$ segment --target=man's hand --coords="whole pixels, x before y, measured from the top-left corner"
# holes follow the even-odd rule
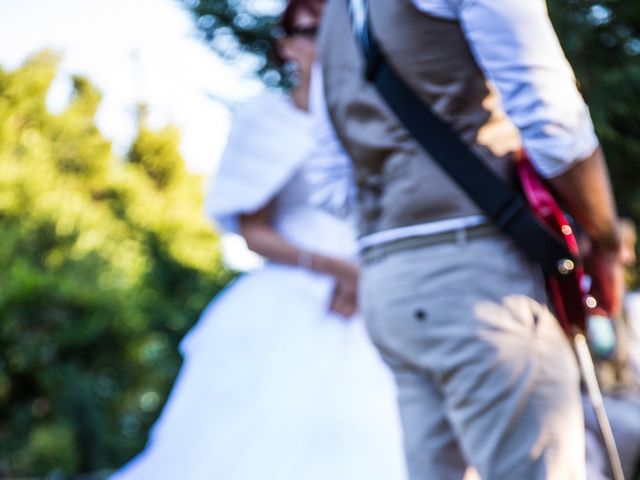
[[[597,149],[589,158],[576,162],[569,170],[550,180],[563,205],[581,226],[588,237],[592,245],[600,249],[618,253],[621,247],[621,241],[619,227],[619,221],[616,210],[608,172],[604,157],[601,149]]]
[[[621,260],[621,242],[619,224],[605,160],[602,151],[598,148],[590,157],[575,163],[569,170],[557,177],[549,179],[569,212],[578,222],[584,230],[588,238],[589,247],[584,257],[586,271],[592,278],[592,294],[598,301],[600,307],[611,317],[620,315],[624,285],[624,270]]]
[[[620,252],[609,250],[605,250],[592,247],[584,259],[586,273],[590,276],[592,281],[591,294],[597,299],[599,308],[603,309],[610,318],[616,318],[620,316],[622,311],[622,304],[624,292],[624,268],[621,258]]]

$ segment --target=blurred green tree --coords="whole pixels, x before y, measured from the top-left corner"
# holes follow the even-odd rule
[[[241,59],[252,67],[255,72],[259,75],[267,86],[277,86],[286,83],[281,66],[277,63],[273,40],[277,34],[276,21],[285,1],[281,0],[179,0],[192,12],[195,22],[204,42],[225,59],[236,63]]]
[[[116,158],[95,125],[94,117],[101,94],[84,78],[74,78],[74,93],[66,110],[55,116],[46,110],[46,96],[56,72],[57,57],[42,52],[11,73],[0,69],[0,306],[0,478],[41,475],[54,471],[70,474],[119,466],[143,447],[146,431],[159,411],[179,366],[178,341],[216,291],[230,279],[230,273],[221,267],[217,239],[202,214],[201,179],[186,172],[178,150],[179,136],[172,126],[155,132],[142,122],[127,159]]]
[[[640,218],[640,2],[622,2],[614,0],[550,0],[549,5],[550,13],[558,31],[561,42],[574,69],[583,93],[588,103],[609,163],[618,201],[624,213],[632,216],[637,222]]]

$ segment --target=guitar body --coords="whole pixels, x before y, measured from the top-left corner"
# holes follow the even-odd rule
[[[605,410],[592,359],[586,339],[587,327],[592,330],[596,319],[600,323],[604,323],[613,331],[610,318],[598,308],[596,300],[590,296],[582,264],[576,264],[570,269],[559,268],[556,274],[546,276],[547,290],[557,318],[565,332],[573,341],[581,370],[598,422],[608,456],[614,479],[625,480],[614,436]],[[578,244],[571,225],[558,204],[529,160],[525,152],[521,151],[516,164],[516,168],[523,193],[531,209],[540,221],[564,240],[569,251],[576,260],[580,259]],[[605,358],[614,351],[610,344],[609,349],[603,354]]]
[[[568,335],[573,336],[577,331],[584,332],[586,328],[587,319],[595,305],[595,301],[589,294],[582,264],[568,261],[566,265],[559,265],[557,275],[546,275],[547,289],[550,301],[555,310],[556,315],[563,329]],[[576,259],[580,258],[578,243],[570,223],[560,207],[525,153],[521,151],[516,163],[516,169],[524,196],[533,212],[542,223],[563,239],[569,251]]]

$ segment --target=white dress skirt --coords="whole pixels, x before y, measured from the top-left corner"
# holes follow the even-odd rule
[[[261,269],[241,276],[213,300],[180,345],[185,361],[162,413],[152,430],[145,450],[111,478],[117,480],[406,480],[400,428],[392,377],[368,338],[361,317],[346,319],[328,312],[334,282],[328,277],[295,267],[268,263]],[[277,230],[294,244],[312,251],[341,256],[353,255],[354,244],[351,227],[307,202],[309,192],[303,173],[304,161],[314,151],[307,139],[298,143],[300,158],[288,161],[276,158],[269,148],[256,147],[256,155],[269,166],[256,194],[256,176],[253,170],[243,192],[242,170],[252,149],[243,144],[240,158],[234,140],[234,130],[254,131],[253,141],[260,147],[260,127],[247,129],[263,118],[257,113],[268,111],[273,121],[274,109],[292,110],[283,114],[294,127],[289,133],[307,134],[308,121],[288,103],[287,98],[269,95],[250,106],[236,121],[215,183],[207,200],[209,212],[222,224],[232,229],[238,213],[256,208],[275,197],[274,223]],[[271,131],[272,125],[263,132],[271,138],[284,133]],[[299,138],[287,142],[290,150]],[[227,195],[241,197],[236,204]]]

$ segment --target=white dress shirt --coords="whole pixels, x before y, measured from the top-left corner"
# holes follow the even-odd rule
[[[503,108],[520,131],[524,145],[540,173],[548,178],[561,174],[574,162],[589,157],[597,147],[598,143],[588,109],[577,89],[574,74],[563,53],[548,16],[545,0],[412,0],[416,7],[428,14],[442,18],[457,19],[460,23],[476,60],[488,79],[494,83],[500,93]]]

